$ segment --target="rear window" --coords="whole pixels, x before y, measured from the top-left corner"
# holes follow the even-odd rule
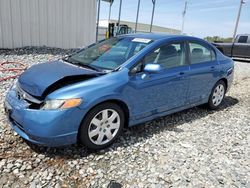
[[[238,42],[239,43],[247,43],[248,37],[249,36],[240,36]]]

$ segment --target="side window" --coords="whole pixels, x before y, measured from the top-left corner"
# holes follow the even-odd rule
[[[190,44],[189,42],[190,52],[190,58],[191,64],[196,64],[211,61],[215,60],[215,54],[213,50],[205,46],[198,43],[192,42]]]
[[[171,68],[185,65],[185,50],[184,43],[174,43],[166,45],[165,45],[155,50],[146,56],[145,56],[144,60],[144,64],[155,63],[157,63],[161,65],[162,67],[167,68]]]
[[[249,36],[240,36],[238,40],[238,43],[247,43],[248,37]]]

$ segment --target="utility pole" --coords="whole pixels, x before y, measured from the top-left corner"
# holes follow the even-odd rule
[[[154,16],[155,6],[156,0],[152,0],[153,6],[152,14],[151,19],[150,32],[152,32],[153,20]]]
[[[135,34],[137,31],[137,27],[139,14],[140,4],[140,0],[138,0],[137,13],[135,27]]]
[[[110,23],[111,14],[111,10],[113,2],[114,1],[110,1],[109,12],[108,23]]]
[[[184,11],[183,11],[182,15],[183,19],[182,17],[182,24],[181,33],[183,36],[184,31],[184,27],[185,17],[187,9],[187,1],[185,1]]]
[[[240,0],[240,5],[238,13],[236,22],[234,32],[232,41],[233,39],[233,42],[235,38],[237,33],[238,26],[241,13],[243,3],[244,4],[245,3],[244,0]]]
[[[121,10],[122,4],[122,0],[120,0],[119,11],[118,21],[117,32],[119,32],[120,28],[120,24]]]
[[[96,29],[96,43],[98,40],[98,34],[99,30],[98,32],[99,24],[100,10],[100,4],[101,0],[98,0],[98,9],[97,16]]]

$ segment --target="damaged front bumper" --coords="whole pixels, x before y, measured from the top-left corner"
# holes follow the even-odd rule
[[[53,110],[47,110],[33,109],[29,108],[30,104],[29,102],[19,98],[15,89],[11,89],[7,94],[4,105],[5,107],[6,114],[12,128],[24,139],[36,144],[52,147],[67,145],[73,144],[77,142],[77,136],[78,130],[82,120],[84,113],[82,109],[77,108]]]

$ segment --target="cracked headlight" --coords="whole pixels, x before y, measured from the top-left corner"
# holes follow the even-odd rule
[[[66,109],[78,106],[81,104],[82,100],[78,98],[73,98],[75,99],[59,99],[49,100],[45,101],[44,105],[42,105],[41,109],[46,110],[62,109]]]

